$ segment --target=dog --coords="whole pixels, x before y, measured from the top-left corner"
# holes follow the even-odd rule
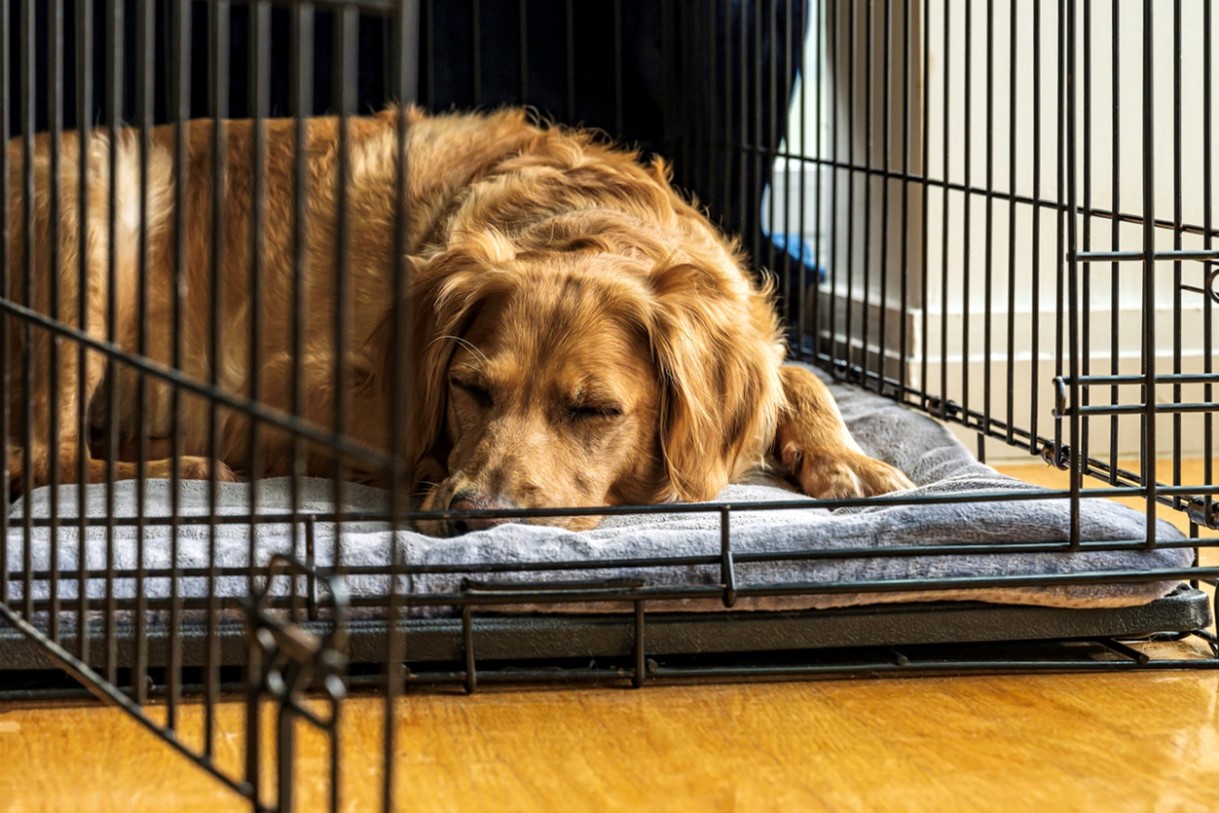
[[[286,428],[252,418],[229,402],[246,399],[342,433],[355,444],[400,456],[424,511],[506,510],[711,500],[726,485],[774,458],[808,496],[861,497],[912,487],[902,472],[865,454],[853,441],[825,385],[807,370],[787,366],[771,284],[750,276],[740,250],[672,186],[666,164],[608,144],[589,132],[532,122],[522,110],[429,116],[412,106],[349,119],[344,140],[338,118],[305,121],[306,186],[295,183],[296,121],[265,120],[261,212],[254,215],[254,123],[195,120],[184,125],[180,189],[175,189],[175,126],[152,128],[145,147],[134,129],[61,135],[58,220],[52,221],[50,137],[9,141],[8,299],[95,341],[129,352],[145,347],[146,363],[214,387],[230,397],[215,407],[203,387],[174,389],[165,376],[146,378],[143,404],[137,396],[139,370],[90,346],[82,357],[70,339],[52,356],[52,332],[7,319],[10,484],[47,485],[55,458],[60,482],[76,482],[81,459],[89,483],[140,473],[132,451],[145,436],[144,476],[233,479],[291,474],[297,448]],[[457,519],[419,523],[430,534],[456,534],[492,527],[504,519]],[[302,445],[304,473],[330,476],[335,462],[325,443]],[[348,212],[344,276],[346,314],[338,312],[339,210]],[[82,409],[92,430],[120,437],[106,460],[82,432]],[[384,468],[349,459],[350,478],[384,484]],[[26,152],[33,158],[32,234],[24,232]],[[530,518],[575,529],[594,527],[597,516]],[[224,141],[219,200],[213,199],[217,131]],[[297,195],[303,195],[302,255],[294,253]],[[396,250],[404,251],[409,283],[394,284]],[[405,207],[398,203],[400,152],[406,155]],[[259,292],[256,335],[250,293],[255,268]],[[212,409],[216,409],[218,459],[210,458]],[[251,225],[261,223],[261,254],[255,264]],[[294,313],[303,326],[300,355],[294,355]],[[340,189],[341,143],[346,143],[347,187]],[[177,424],[180,455],[168,457]],[[79,285],[82,244],[85,287]]]

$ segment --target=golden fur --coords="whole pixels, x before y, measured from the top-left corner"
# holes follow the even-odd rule
[[[180,337],[183,374],[286,412],[292,408],[294,276],[303,283],[302,416],[330,428],[341,404],[347,436],[370,447],[389,451],[392,422],[398,421],[404,457],[429,509],[583,506],[709,499],[776,449],[807,492],[816,496],[868,494],[909,486],[902,474],[858,451],[819,380],[787,369],[769,288],[752,281],[737,250],[671,187],[663,162],[648,165],[581,132],[530,124],[521,111],[430,116],[408,109],[408,220],[396,222],[397,109],[349,122],[347,328],[338,360],[335,325],[339,142],[337,119],[307,121],[308,188],[294,189],[294,121],[266,122],[257,370],[251,370],[252,124],[225,121],[218,326],[212,326],[213,121],[191,121],[186,132],[184,309]],[[62,136],[58,271],[51,270],[50,141],[34,138],[34,286],[25,300],[23,142],[11,141],[9,297],[106,341],[108,297],[114,295],[114,343],[130,352],[138,348],[140,307],[144,308],[148,359],[167,368],[173,362],[174,129],[164,126],[150,132],[145,233],[140,232],[139,142],[133,130],[117,135],[114,291],[108,290],[110,133],[95,130],[87,147],[88,208],[78,205],[80,144],[74,132]],[[75,344],[60,346],[54,399],[49,332],[33,329],[31,399],[20,377],[26,330],[9,318],[10,475],[19,484],[28,421],[33,485],[48,483],[51,457],[58,454],[60,482],[74,481],[80,437],[76,410],[83,399],[95,428],[117,424],[124,450],[132,448],[140,430],[135,371],[90,351],[80,393]],[[184,477],[209,476],[209,401],[181,392],[182,455],[177,462]],[[171,387],[151,378],[142,420],[161,459],[147,461],[147,476],[168,476],[173,462],[165,458],[173,425]],[[221,407],[219,478],[251,472],[255,454],[247,415]],[[256,441],[263,475],[291,473],[293,448],[288,433],[260,422]],[[409,313],[403,404],[393,403],[394,313]],[[395,308],[392,256],[399,237],[412,267],[407,302]],[[307,200],[305,266],[295,264],[293,196],[299,190]],[[88,280],[82,325],[77,279],[81,227],[86,229]],[[325,448],[310,446],[305,471],[328,476],[334,466]],[[108,464],[86,450],[88,480],[103,480]],[[495,521],[424,524],[432,532],[462,531]],[[147,245],[146,301],[140,305],[140,237]],[[107,415],[103,384],[117,388],[118,414]],[[353,463],[353,477],[375,482],[382,472]],[[579,517],[554,521],[579,529],[597,521]],[[335,366],[342,363],[347,387],[335,393]],[[135,476],[135,464],[117,462],[117,477]],[[58,448],[49,445],[51,421],[58,420]],[[219,330],[220,357],[210,357],[214,330]],[[58,302],[52,306],[50,276],[58,275]]]

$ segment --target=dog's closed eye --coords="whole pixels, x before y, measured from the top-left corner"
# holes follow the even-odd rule
[[[449,382],[452,387],[466,394],[481,407],[488,408],[494,404],[490,391],[481,383],[473,379],[469,379],[451,375]]]
[[[622,409],[615,404],[587,403],[577,403],[569,406],[567,413],[568,420],[577,421],[609,420],[619,418],[623,415]]]

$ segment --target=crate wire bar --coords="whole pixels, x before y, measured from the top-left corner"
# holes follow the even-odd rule
[[[63,368],[85,389],[87,358],[135,374],[137,480],[153,456],[145,414],[153,385],[169,385],[172,420],[169,457],[181,456],[184,396],[208,402],[211,459],[220,459],[220,410],[250,415],[251,505],[258,504],[261,429],[272,426],[292,437],[292,503],[286,515],[223,512],[213,467],[203,516],[183,512],[174,468],[169,512],[150,510],[140,488],[133,517],[118,515],[113,485],[121,443],[115,419],[98,433],[79,403],[73,432],[99,445],[108,468],[104,516],[60,514],[68,489],[50,488],[47,516],[2,514],[0,535],[0,697],[56,697],[71,693],[57,674],[125,711],[259,810],[293,810],[298,726],[311,726],[326,738],[329,808],[342,804],[340,722],[349,690],[376,691],[384,698],[383,809],[395,808],[395,709],[415,690],[528,682],[632,685],[707,680],[1219,667],[1213,591],[1219,508],[1215,498],[1213,310],[1219,299],[1214,112],[1216,3],[1211,0],[764,0],[577,3],[572,0],[274,0],[8,0],[0,4],[0,125],[11,142],[1,157],[2,207],[0,428],[23,452],[2,465],[20,494],[31,494],[33,344],[49,345],[49,406],[56,414]],[[391,102],[415,102],[429,111],[526,104],[562,123],[587,125],[672,160],[677,179],[777,282],[792,357],[975,435],[980,459],[1004,446],[1069,472],[1067,488],[742,503],[415,513],[405,496],[406,460],[355,442],[340,406],[327,426],[305,421],[302,359],[309,336],[326,330],[342,358],[350,311],[350,120]],[[304,149],[292,151],[291,409],[263,404],[256,374],[246,394],[224,390],[216,364],[205,381],[184,373],[183,321],[190,313],[184,186],[188,120],[212,118],[210,354],[219,357],[225,254],[225,118],[252,121],[249,290],[250,370],[258,370],[268,119],[292,116],[296,145],[313,115],[338,116],[338,183],[333,268],[308,269],[310,167]],[[87,288],[87,230],[70,246],[61,230],[65,206],[102,206],[111,235],[118,216],[119,138],[108,138],[109,196],[91,203],[87,172],[66,189],[62,161],[88,162],[89,135],[127,126],[135,139],[140,189],[148,189],[153,126],[174,124],[169,352],[149,346],[149,197],[138,206],[136,350],[121,346],[112,296],[104,336],[89,331],[84,296],[77,313],[60,313],[59,275],[51,273],[49,308],[35,303],[34,194],[49,200],[49,268],[75,253],[77,291]],[[581,561],[436,566],[407,562],[391,541],[382,567],[345,560],[344,528],[383,522],[396,534],[417,519],[710,513],[719,517],[719,553]],[[872,547],[760,554],[734,548],[733,519],[752,512],[1047,500],[1070,505],[1070,533],[1065,541]],[[1192,548],[1194,567],[1078,574],[766,584],[737,575],[748,564],[805,559],[1124,551]],[[1083,611],[947,602],[769,613],[739,611],[748,598],[1168,581],[1192,584],[1146,607]],[[1138,498],[1147,516],[1145,538],[1098,542],[1081,538],[1083,500]],[[241,568],[218,563],[217,528],[249,527],[249,563],[257,562],[255,526],[289,527],[296,554]],[[346,464],[357,458],[378,466],[391,486],[386,511],[344,510]],[[394,292],[393,358],[405,360],[408,334],[406,234],[398,231],[388,268]],[[308,510],[298,499],[310,448],[333,457],[333,510]],[[220,759],[218,705],[237,697],[247,705],[241,765]],[[61,535],[104,538],[106,567],[58,568]],[[334,275],[333,323],[310,324],[304,281],[309,273]],[[716,567],[718,583],[656,587],[637,574],[648,567]],[[407,113],[396,114],[396,222],[407,223]],[[404,592],[411,576],[444,572],[466,574],[456,592]],[[608,604],[619,613],[511,615],[513,606]],[[75,505],[89,501],[84,453],[70,478],[51,454],[50,482],[75,482]],[[1159,539],[1155,516],[1166,505],[1189,520],[1188,539]],[[180,540],[202,532],[210,549],[206,568],[180,565]],[[170,528],[169,566],[146,566],[146,532]],[[33,134],[49,136],[49,188],[36,188]],[[134,528],[137,568],[115,565],[115,533]],[[660,601],[718,600],[718,613],[660,612]],[[47,529],[51,567],[35,568],[30,541]],[[316,565],[318,534],[334,534],[334,567]],[[382,593],[348,591],[349,580],[386,576]],[[411,397],[399,363],[388,387],[398,405]],[[221,596],[218,581],[245,579],[248,597]],[[199,731],[183,726],[182,705],[199,700]],[[115,291],[119,259],[110,239],[105,283]],[[119,386],[102,388],[109,415],[119,414]],[[14,265],[14,217],[23,224],[22,264]],[[530,583],[530,571],[565,573],[561,582]],[[65,157],[61,136],[75,131],[79,153]],[[334,364],[334,391],[349,387],[344,364]],[[1201,459],[1201,478],[1186,477],[1188,457]],[[447,619],[418,616],[425,607],[452,611]],[[50,421],[50,447],[59,448],[60,421]],[[181,589],[192,578],[208,585],[203,595]],[[1157,474],[1157,457],[1170,457],[1170,476]],[[611,566],[621,577],[589,577]],[[13,534],[27,542],[10,557]]]

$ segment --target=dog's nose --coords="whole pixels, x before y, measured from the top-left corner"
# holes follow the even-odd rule
[[[508,501],[472,492],[461,492],[453,496],[448,509],[455,511],[494,510],[513,509],[517,507]],[[452,519],[447,522],[450,535],[461,535],[470,532],[489,529],[513,521],[506,518],[478,518]]]

